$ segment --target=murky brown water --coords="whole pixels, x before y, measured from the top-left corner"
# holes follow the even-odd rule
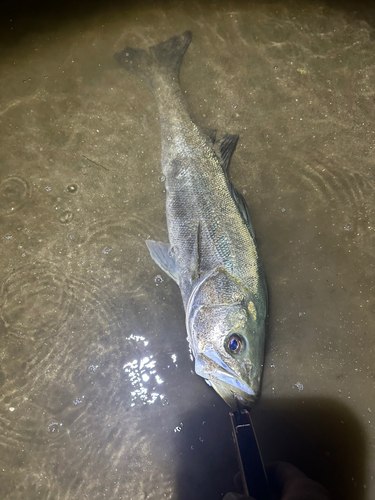
[[[160,137],[156,106],[149,90],[119,68],[111,55],[127,44],[144,48],[190,28],[194,41],[186,54],[180,83],[199,126],[241,135],[232,164],[231,179],[249,203],[272,297],[262,397],[253,414],[265,460],[288,459],[330,488],[338,498],[363,500],[375,497],[374,478],[374,229],[375,63],[374,10],[332,6],[317,2],[301,4],[273,2],[199,4],[195,3],[142,4],[132,9],[104,4],[59,7],[58,13],[47,8],[10,8],[1,29],[0,164],[0,268],[1,278],[0,371],[0,498],[5,499],[218,499],[233,486],[233,476],[237,468],[226,405],[192,370],[186,339],[183,309],[177,286],[155,266],[143,241],[148,238],[167,240],[164,188],[160,168]]]

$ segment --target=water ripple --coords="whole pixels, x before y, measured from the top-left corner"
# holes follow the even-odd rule
[[[30,188],[28,183],[20,177],[16,176],[12,176],[5,179],[1,181],[0,186],[0,215],[10,215],[14,213],[23,206],[30,196]]]
[[[34,339],[44,332],[49,333],[58,331],[65,322],[68,314],[70,301],[68,293],[66,280],[60,269],[51,262],[40,261],[33,264],[21,266],[8,275],[3,282],[0,293],[1,316],[9,333],[18,337],[28,336]]]
[[[352,231],[353,235],[361,239],[365,238],[369,233],[368,220],[371,215],[371,211],[368,202],[370,200],[375,188],[375,182],[368,176],[343,166],[334,164],[331,160],[323,159],[320,161],[312,161],[301,169],[300,174],[300,179],[313,194],[315,202],[326,207],[335,207],[340,209],[338,223],[347,231]]]

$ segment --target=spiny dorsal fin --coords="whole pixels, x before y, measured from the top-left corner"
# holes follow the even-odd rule
[[[232,156],[237,144],[240,135],[235,134],[235,135],[226,134],[214,143],[214,148],[217,154],[222,161],[222,167],[225,173],[227,172]]]

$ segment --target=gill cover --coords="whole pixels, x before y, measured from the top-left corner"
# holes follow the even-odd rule
[[[228,404],[236,409],[238,405],[248,406],[255,400],[259,389],[264,353],[265,319],[265,311],[257,310],[256,299],[242,282],[237,279],[224,267],[218,266],[197,282],[189,299],[186,312],[186,323],[189,341],[195,360],[195,370],[197,374],[205,378]],[[233,343],[235,339],[237,344]]]

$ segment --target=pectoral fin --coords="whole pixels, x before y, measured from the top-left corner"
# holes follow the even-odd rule
[[[168,243],[159,242],[151,240],[146,240],[146,244],[149,250],[151,257],[160,268],[178,284],[179,284],[178,271],[177,265],[175,259],[171,253],[171,245]]]

